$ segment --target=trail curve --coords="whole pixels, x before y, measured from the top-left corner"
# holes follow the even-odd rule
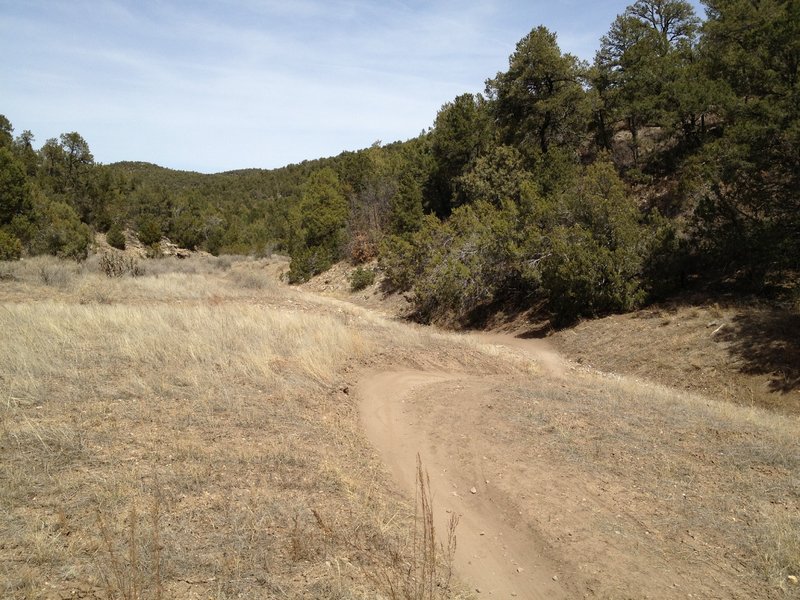
[[[409,370],[390,370],[370,373],[360,379],[357,390],[364,429],[398,484],[412,497],[415,491],[416,455],[420,455],[423,464],[429,473],[434,500],[435,527],[438,532],[446,531],[450,512],[460,515],[457,537],[458,546],[455,558],[456,572],[475,590],[492,598],[551,599],[565,598],[570,596],[558,580],[559,565],[548,557],[546,546],[534,531],[521,524],[512,502],[497,489],[484,483],[478,462],[466,468],[463,463],[453,459],[453,453],[465,450],[443,444],[421,426],[408,404],[414,396],[427,388],[454,381],[463,382],[467,391],[470,385],[470,376],[456,372]],[[469,430],[462,435],[469,447]],[[488,343],[504,343],[496,338]],[[556,361],[551,367],[560,369]],[[473,453],[480,449],[467,448]]]

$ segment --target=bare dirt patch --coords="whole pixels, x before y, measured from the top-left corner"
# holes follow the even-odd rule
[[[440,531],[446,531],[448,514],[457,514],[459,518],[458,541],[455,566],[477,592],[502,597],[539,598],[565,598],[570,596],[552,576],[563,568],[561,564],[552,560],[550,548],[536,538],[532,531],[518,530],[519,520],[504,512],[497,499],[488,493],[480,463],[464,466],[457,456],[466,449],[471,455],[479,449],[465,438],[472,433],[466,428],[454,445],[429,438],[440,434],[419,426],[420,416],[411,406],[423,389],[441,383],[449,383],[463,379],[458,374],[442,372],[404,371],[388,371],[365,377],[358,386],[365,430],[395,478],[410,495],[414,491],[413,456],[419,455],[432,474],[432,488],[438,510],[436,524]],[[460,394],[457,399],[459,411],[465,409],[464,395]],[[437,404],[457,398],[437,398]]]
[[[800,568],[800,508],[798,422],[784,418],[682,394],[655,386],[570,368],[567,377],[496,376],[447,371],[395,371],[370,374],[361,383],[362,412],[367,432],[400,484],[409,491],[409,472],[418,451],[432,468],[439,505],[462,515],[456,564],[460,574],[476,588],[506,597],[513,593],[520,597],[679,598],[769,598],[781,593],[797,595],[788,577]]]

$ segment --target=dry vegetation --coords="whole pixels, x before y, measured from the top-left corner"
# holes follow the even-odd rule
[[[796,417],[725,403],[575,366],[565,379],[536,376],[536,366],[518,352],[383,319],[364,309],[285,288],[276,277],[287,266],[282,260],[258,261],[231,257],[141,260],[141,276],[106,277],[99,256],[79,265],[41,257],[0,267],[0,596],[12,598],[297,598],[430,598],[463,596],[455,581],[451,589],[446,561],[435,569],[429,557],[449,555],[433,543],[424,475],[416,508],[399,497],[362,432],[353,387],[363,371],[402,367],[446,370],[464,374],[462,379],[431,389],[417,400],[422,420],[440,443],[462,448],[467,463],[483,453],[490,462],[492,483],[518,511],[521,527],[533,527],[574,575],[571,587],[599,597],[687,597],[671,582],[689,582],[695,597],[795,597],[800,591],[787,577],[800,575],[800,425]]]
[[[354,363],[392,347],[409,352],[436,344],[430,334],[374,319],[364,312],[329,303],[316,304],[279,286],[274,275],[285,263],[205,258],[142,261],[143,276],[110,278],[100,273],[98,258],[80,265],[41,258],[1,266],[0,301],[0,418],[0,595],[12,598],[45,597],[262,597],[361,598],[407,578],[414,553],[406,550],[415,529],[414,509],[395,498],[359,429],[357,410],[342,377]]]
[[[586,321],[573,328],[559,332],[551,339],[568,356],[604,371],[628,374],[747,406],[758,406],[792,415],[800,415],[800,312],[744,301],[708,302],[680,301],[627,314]]]
[[[529,527],[549,542],[551,555],[565,567],[562,579],[576,582],[593,597],[612,598],[743,598],[797,597],[800,590],[792,581],[800,571],[800,423],[795,419],[672,391],[655,385],[573,369],[564,381],[514,377],[467,379],[433,386],[416,400],[415,412],[442,447],[458,448],[457,468],[483,483],[478,489],[519,517],[519,527]],[[459,411],[449,403],[458,399]]]

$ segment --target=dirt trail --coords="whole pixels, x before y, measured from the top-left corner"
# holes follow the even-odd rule
[[[437,435],[421,424],[409,404],[416,395],[439,384],[457,381],[465,386],[465,394],[475,382],[465,373],[434,371],[401,370],[372,373],[362,378],[358,386],[362,420],[368,436],[377,449],[396,480],[410,496],[415,492],[416,457],[418,453],[431,478],[437,531],[446,532],[450,512],[461,516],[457,533],[458,547],[455,559],[456,570],[475,590],[494,598],[564,598],[573,596],[557,577],[564,567],[549,556],[547,547],[534,531],[523,525],[513,501],[497,488],[489,485],[482,463],[488,450],[470,439],[470,430],[461,431],[462,444],[453,444],[452,439]],[[515,347],[534,357],[550,376],[561,377],[565,374],[564,361],[541,340],[528,340],[500,334],[476,334],[486,343]],[[464,451],[473,456],[463,461]]]
[[[619,377],[584,364],[586,353],[569,352],[577,361],[567,361],[545,340],[511,332],[466,332],[467,344],[450,344],[444,339],[411,349],[392,345],[362,363],[363,369],[349,376],[347,383],[356,393],[363,429],[409,501],[415,497],[416,454],[420,456],[430,476],[438,538],[444,537],[450,512],[461,515],[455,564],[458,577],[483,598],[715,598],[735,600],[797,596],[793,574],[766,572],[753,556],[777,556],[786,529],[784,507],[791,513],[797,490],[785,457],[796,455],[794,439],[784,433],[796,425],[718,405],[713,399],[684,395],[642,380]],[[784,454],[765,454],[763,447],[785,448]],[[478,362],[483,366],[474,371],[462,366]]]
[[[468,334],[488,344],[505,346],[513,349],[520,350],[534,359],[548,375],[560,378],[565,377],[567,372],[567,364],[563,357],[546,340],[539,338],[526,338],[507,333],[491,332],[477,332]]]

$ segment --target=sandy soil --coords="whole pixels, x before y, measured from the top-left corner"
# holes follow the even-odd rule
[[[489,490],[479,461],[464,468],[452,461],[452,448],[439,445],[417,426],[415,412],[406,408],[406,399],[420,388],[436,383],[457,380],[455,374],[415,371],[390,371],[375,374],[363,380],[358,388],[362,409],[362,420],[369,438],[378,450],[398,483],[410,494],[415,493],[415,455],[419,455],[430,476],[436,509],[436,531],[446,531],[449,515],[453,513],[459,514],[458,543],[455,565],[459,573],[465,574],[476,591],[504,598],[515,597],[535,599],[552,598],[566,598],[571,596],[557,580],[558,566],[549,557],[549,549],[529,531],[519,530],[507,517],[504,497]]]
[[[458,540],[455,567],[477,593],[499,598],[517,597],[527,599],[570,598],[580,594],[573,582],[563,580],[567,564],[552,559],[553,550],[532,528],[521,526],[516,500],[489,482],[486,461],[490,449],[468,429],[460,430],[459,439],[471,438],[454,446],[442,443],[442,437],[421,424],[420,416],[415,410],[412,398],[424,389],[443,383],[455,384],[459,393],[458,404],[476,418],[474,402],[464,402],[465,396],[480,387],[462,373],[441,371],[399,370],[369,373],[362,378],[357,389],[365,431],[395,479],[408,494],[415,493],[415,455],[419,456],[431,477],[431,485],[437,510],[435,514],[437,531],[446,531],[450,513],[459,515]],[[476,333],[468,334],[483,343],[517,349],[534,359],[548,375],[558,378],[565,377],[567,366],[562,357],[544,340],[525,339],[502,333]],[[456,456],[467,447],[469,460],[460,462]],[[439,397],[442,404],[456,400],[451,394]]]
[[[707,477],[693,488],[702,506],[724,484],[715,478],[725,475],[718,470],[701,475],[696,452],[667,437],[664,449],[637,417],[629,417],[641,431],[631,435],[627,424],[605,423],[615,407],[613,395],[601,399],[595,413],[573,414],[596,402],[597,388],[604,385],[583,366],[565,361],[545,340],[519,338],[506,334],[472,334],[482,343],[503,346],[534,361],[541,376],[535,379],[511,375],[477,375],[451,370],[374,370],[363,373],[357,388],[365,431],[397,482],[409,497],[414,493],[415,457],[418,453],[429,472],[437,510],[437,531],[444,531],[449,513],[461,515],[455,564],[458,575],[483,597],[510,598],[735,598],[770,597],[776,591],[764,586],[742,567],[742,560],[714,520],[729,519],[716,504],[706,512],[687,506],[689,497],[667,473],[679,463],[692,481]],[[647,453],[636,446],[649,443],[667,459],[647,465]],[[731,449],[710,443],[709,452],[728,453]],[[616,444],[620,426],[629,438]]]

